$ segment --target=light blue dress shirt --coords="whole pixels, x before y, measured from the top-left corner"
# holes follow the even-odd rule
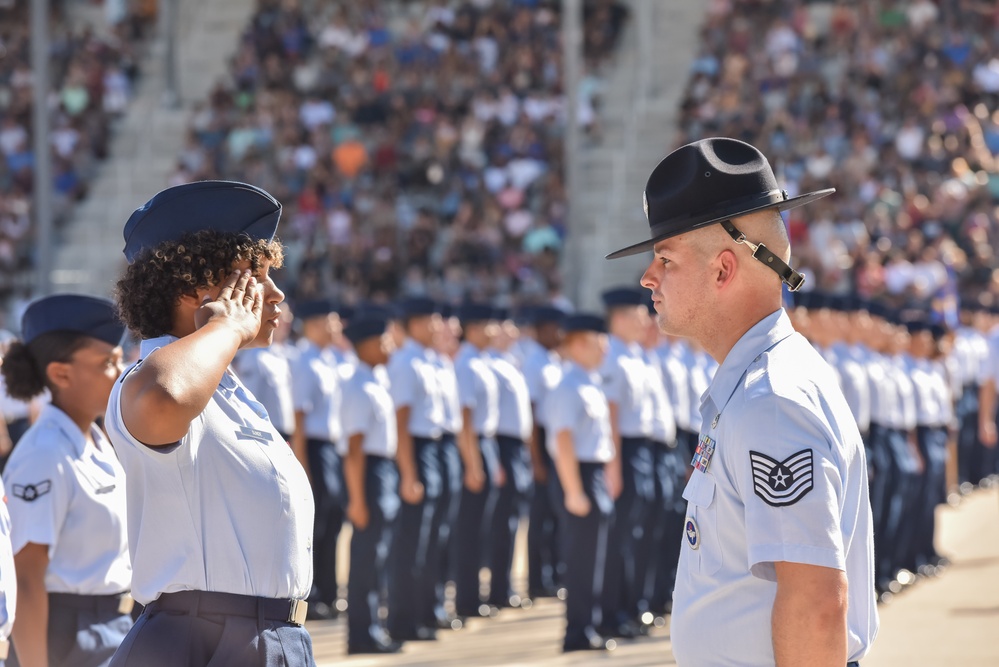
[[[248,349],[240,351],[235,358],[233,365],[242,383],[255,399],[265,407],[272,422],[279,431],[290,436],[295,430],[295,409],[292,393],[292,372],[290,360],[286,354],[284,346],[273,345],[269,347]]]
[[[486,359],[486,354],[468,343],[463,343],[455,360],[455,369],[462,409],[470,408],[472,412],[472,426],[475,433],[483,437],[491,437],[495,436],[499,418],[499,391],[496,378]]]
[[[348,439],[357,434],[363,435],[363,451],[367,454],[380,456],[386,458],[394,458],[397,447],[396,411],[387,387],[387,377],[383,372],[377,375],[369,365],[359,360],[353,373],[347,380],[344,387],[341,419],[344,431],[344,452],[349,446]]]
[[[404,407],[410,407],[408,430],[413,436],[432,439],[440,438],[445,427],[444,397],[441,387],[437,354],[409,338],[392,357],[387,367],[390,384],[390,393],[397,410]]]
[[[304,412],[304,430],[307,438],[337,443],[341,440],[343,434],[340,420],[344,369],[330,349],[323,349],[308,341],[300,344],[300,352],[293,365],[292,394],[295,412]]]
[[[618,426],[621,437],[646,438],[651,435],[652,427],[653,400],[649,378],[649,369],[640,346],[636,344],[625,344],[620,338],[610,335],[608,349],[601,371],[604,392],[609,402],[617,404]]]
[[[719,368],[702,403],[701,449],[707,460],[696,466],[684,491],[688,505],[671,622],[672,649],[678,664],[759,667],[774,665],[771,622],[776,589],[775,562],[786,561],[844,570],[849,582],[847,660],[862,660],[879,629],[874,590],[872,518],[868,494],[867,469],[860,433],[830,367],[793,327],[782,308],[759,322],[736,343]]]
[[[601,386],[601,378],[598,372],[588,372],[574,362],[566,362],[563,375],[558,385],[553,389],[548,401],[549,430],[546,445],[553,459],[558,459],[557,434],[565,430],[571,431],[576,457],[581,462],[608,462],[614,457],[614,446],[612,442],[608,402]]]
[[[531,436],[533,425],[531,405],[527,384],[523,374],[514,364],[512,358],[496,350],[491,350],[487,360],[497,379],[498,397],[498,415],[497,434],[517,439],[526,442]]]

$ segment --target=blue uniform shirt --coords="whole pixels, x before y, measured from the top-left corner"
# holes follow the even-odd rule
[[[314,500],[308,477],[286,442],[282,440],[259,403],[253,400],[234,374],[226,372],[204,411],[191,422],[189,431],[175,446],[149,447],[136,440],[125,427],[121,414],[121,392],[128,370],[113,388],[104,422],[128,478],[128,536],[133,565],[133,597],[145,605],[164,593],[188,590],[214,591],[269,598],[304,599],[311,588]],[[177,339],[170,336],[141,341],[141,359]]]
[[[494,350],[489,353],[488,362],[497,379],[498,397],[498,417],[497,434],[521,440],[525,442],[530,438],[533,427],[530,398],[526,381],[520,370],[514,365],[513,360],[502,353]]]
[[[48,545],[49,564],[44,577],[47,592],[110,596],[129,590],[132,578],[128,547],[125,473],[109,441],[95,424],[90,426],[91,444],[67,414],[50,403],[44,407],[36,422],[24,435],[12,453],[4,472],[12,528],[11,541],[13,552],[18,553],[29,543]]]
[[[535,411],[535,418],[539,427],[548,428],[546,406],[548,396],[561,379],[563,371],[563,363],[557,352],[547,350],[539,345],[525,358],[523,369],[530,399]]]
[[[404,407],[410,407],[410,413],[408,429],[413,436],[434,439],[440,438],[445,427],[444,399],[441,388],[436,357],[435,353],[409,338],[404,344],[392,357],[387,367],[390,383],[390,393],[397,410]]]
[[[300,352],[293,366],[292,394],[295,412],[304,412],[304,430],[307,438],[327,441],[337,443],[342,437],[342,427],[340,421],[342,396],[343,370],[330,349],[322,349],[308,341],[304,341],[300,348]]]
[[[644,355],[649,368],[648,378],[653,402],[653,406],[651,438],[658,443],[675,444],[676,440],[676,422],[673,410],[673,405],[667,393],[667,385],[663,375],[663,364],[656,350],[645,350]]]
[[[953,405],[951,391],[945,375],[942,363],[923,359],[911,359],[909,365],[914,391],[917,424],[921,426],[936,427],[945,427],[950,426],[953,419]]]
[[[10,517],[7,506],[8,502],[6,491],[0,480],[0,495],[3,499],[3,503],[0,503],[0,640],[6,640],[9,636],[14,621],[17,595],[17,583],[11,543],[11,526]]]
[[[690,413],[689,418],[690,430],[696,432],[700,431],[702,425],[700,407],[701,401],[711,382],[717,367],[716,362],[703,350],[690,352],[688,372],[690,403]]]
[[[662,374],[666,387],[668,396],[672,404],[674,417],[678,429],[691,430],[690,421],[691,403],[695,402],[699,403],[699,396],[696,401],[691,401],[688,365],[684,361],[685,355],[689,355],[689,348],[679,340],[671,344],[665,343],[660,347],[659,355],[662,365]]]
[[[438,374],[439,385],[442,394],[444,421],[444,431],[453,434],[459,433],[462,428],[463,418],[459,396],[457,380],[454,365],[451,359],[443,354],[437,353],[435,358]]]
[[[293,434],[295,427],[295,409],[292,394],[292,378],[291,363],[285,352],[285,346],[273,345],[269,347],[241,350],[237,355],[233,365],[242,383],[258,402],[264,406],[271,421],[278,430],[287,435]]]
[[[601,371],[604,392],[609,403],[616,403],[618,407],[619,433],[623,437],[648,438],[652,432],[653,399],[649,379],[649,369],[639,344],[626,344],[620,339],[612,335],[609,337],[609,346]]]
[[[608,462],[614,457],[614,447],[611,437],[608,402],[601,386],[601,376],[598,372],[589,373],[576,363],[566,362],[563,375],[558,385],[553,389],[548,401],[548,411],[549,429],[546,446],[553,459],[557,458],[557,434],[565,429],[571,431],[576,455],[579,462]]]
[[[343,450],[347,449],[347,440],[358,433],[363,435],[363,451],[368,454],[394,459],[397,447],[396,413],[387,386],[387,376],[383,373],[376,374],[370,366],[358,360],[357,365],[352,375],[345,381],[342,406],[342,422],[345,436]]]
[[[858,346],[848,346],[844,344],[835,346],[837,367],[841,388],[861,432],[865,433],[869,430],[871,418],[870,382],[864,366],[862,348]]]
[[[499,392],[496,377],[487,363],[485,353],[465,342],[461,347],[455,360],[455,369],[462,409],[468,408],[472,410],[473,429],[476,434],[485,437],[495,437],[499,416]]]
[[[673,651],[679,665],[773,666],[771,618],[776,589],[774,563],[781,560],[844,570],[849,581],[848,620],[848,661],[863,659],[879,628],[874,591],[872,518],[868,495],[867,469],[860,434],[830,368],[803,337],[795,332],[783,309],[755,324],[734,346],[718,370],[701,406],[703,425],[697,463],[682,496],[688,501],[683,546],[675,588],[671,634]]]

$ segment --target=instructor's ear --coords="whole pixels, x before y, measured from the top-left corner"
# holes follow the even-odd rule
[[[737,259],[733,250],[728,247],[719,253],[714,262],[713,267],[713,280],[716,287],[721,289],[729,285],[735,277],[738,265]]]

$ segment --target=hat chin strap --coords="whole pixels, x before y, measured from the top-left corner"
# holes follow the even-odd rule
[[[797,291],[805,281],[805,276],[796,271],[762,244],[756,244],[747,240],[745,234],[738,230],[730,220],[723,220],[719,223],[737,244],[745,245],[753,251],[753,257],[770,268],[780,276],[783,282],[791,292]]]

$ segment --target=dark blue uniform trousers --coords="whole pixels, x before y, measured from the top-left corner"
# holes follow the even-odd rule
[[[889,548],[885,540],[888,528],[888,519],[892,475],[889,437],[890,429],[877,423],[871,423],[868,438],[865,442],[868,448],[869,488],[872,509],[875,555],[875,577],[879,587],[883,588],[894,575],[890,570],[890,559],[884,557]]]
[[[488,552],[484,547],[484,542],[487,538],[491,518],[488,514],[493,487],[492,478],[496,463],[495,440],[491,438],[478,437],[485,476],[485,482],[480,492],[474,493],[463,486],[455,529],[452,556],[454,563],[455,581],[455,610],[458,615],[477,615],[481,600],[479,593],[479,573],[486,560],[485,556]]]
[[[433,593],[435,581],[432,577],[430,559],[436,537],[433,533],[433,518],[441,497],[442,483],[438,440],[413,436],[413,444],[418,476],[424,487],[424,499],[418,504],[401,503],[390,554],[389,613],[387,624],[389,632],[394,638],[404,640],[413,637],[419,627],[424,625],[429,609],[431,614],[434,603]]]
[[[958,483],[976,482],[974,465],[976,460],[977,450],[980,446],[978,435],[979,405],[979,384],[969,384],[964,386],[962,393],[956,405],[955,410],[959,428],[957,441],[958,447],[957,457],[958,461]]]
[[[648,548],[642,550],[645,558],[651,558],[651,563],[646,570],[645,591],[644,597],[646,608],[639,611],[651,610],[659,614],[667,613],[671,607],[672,596],[680,554],[685,510],[685,503],[681,496],[685,483],[686,445],[680,446],[679,441],[675,447],[670,447],[663,443],[653,443],[656,468],[656,499],[654,511],[650,512]]]
[[[336,452],[334,443],[325,440],[307,439],[307,453],[315,504],[315,514],[313,544],[314,580],[310,602],[320,602],[333,606],[338,598],[337,571],[337,541],[345,518],[344,514],[345,492],[341,456]]]
[[[434,586],[434,600],[433,615],[423,619],[422,624],[429,626],[438,621],[446,619],[447,613],[444,606],[447,582],[453,580],[452,544],[463,484],[462,475],[462,463],[455,436],[451,433],[444,433],[438,446],[438,452],[442,476],[442,491],[433,519],[432,531],[437,537],[430,559],[431,575]]]
[[[47,646],[50,665],[70,667],[102,667],[108,665],[116,650],[125,638],[133,623],[132,616],[118,612],[119,596],[110,595],[94,596],[48,593],[49,609]],[[15,644],[6,663],[7,667],[20,667]]]
[[[561,550],[565,557],[564,583],[567,590],[566,607],[567,624],[564,645],[568,647],[586,643],[589,634],[602,624],[601,600],[603,591],[610,523],[615,506],[608,492],[603,463],[579,462],[579,468],[583,490],[591,504],[591,511],[586,517],[578,517],[565,510],[563,491],[556,477],[550,477],[553,499],[559,501]]]
[[[607,630],[611,631],[621,624],[634,620],[638,613],[638,602],[644,592],[646,571],[638,571],[643,562],[636,558],[643,544],[649,515],[655,503],[655,481],[653,457],[650,441],[643,438],[622,438],[621,446],[622,470],[622,491],[615,503],[614,516],[611,522],[609,544],[606,560],[603,595],[603,619]],[[644,565],[648,564],[648,559],[644,559]]]
[[[917,496],[920,503],[918,515],[914,516],[915,530],[911,560],[915,567],[935,564],[938,558],[934,544],[936,506],[946,501],[946,479],[947,445],[948,432],[945,426],[936,427],[920,426],[917,430],[917,440],[920,452],[925,464],[922,487]]]
[[[515,594],[511,585],[511,573],[516,532],[531,490],[531,470],[525,443],[518,438],[497,435],[499,463],[505,472],[506,483],[494,492],[495,502],[492,513],[491,548],[489,567],[492,575],[488,602],[497,607],[507,606],[511,597]]]
[[[909,442],[910,432],[899,429],[889,429],[888,434],[890,464],[888,502],[886,509],[884,544],[886,548],[883,554],[884,562],[881,573],[893,578],[899,569],[910,566],[906,561],[910,551],[914,529],[914,517],[910,514],[919,504],[918,494],[922,483],[919,462],[913,455]]]
[[[288,604],[284,601],[221,593],[194,591],[183,591],[163,595],[146,608],[114,656],[110,667],[246,667],[315,667],[311,639],[306,629],[286,622]]]
[[[558,540],[557,536],[558,508],[552,502],[552,495],[549,488],[557,474],[546,445],[546,434],[544,428],[538,428],[537,444],[546,475],[546,482],[534,481],[534,491],[531,497],[527,541],[528,593],[530,597],[540,597],[554,592],[558,583]]]
[[[365,470],[365,497],[369,515],[369,523],[364,530],[354,529],[350,546],[350,569],[348,585],[348,645],[368,645],[385,640],[378,611],[387,582],[383,576],[391,545],[393,524],[399,512],[400,500],[398,493],[399,478],[395,460],[367,454]]]

